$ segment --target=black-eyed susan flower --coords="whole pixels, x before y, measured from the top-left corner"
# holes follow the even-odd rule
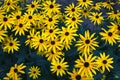
[[[80,15],[81,8],[77,5],[76,7],[74,3],[73,3],[71,4],[65,8],[65,12],[67,16]]]
[[[57,52],[49,51],[51,52],[46,51],[45,53],[45,57],[47,57],[47,60],[49,61],[56,60],[60,60],[58,59],[62,57],[60,56],[64,56],[64,52],[60,51],[55,51]]]
[[[2,42],[7,35],[7,33],[6,35],[7,31],[3,29],[0,29],[0,42]]]
[[[80,11],[82,17],[86,19],[90,16],[92,8],[89,8],[85,9],[81,9],[81,13]]]
[[[3,9],[8,12],[11,10],[15,10],[15,8],[17,5],[17,0],[4,0],[4,2]]]
[[[66,71],[68,71],[68,66],[69,68],[68,62],[66,62],[65,63],[64,58],[62,58],[58,60],[52,60],[50,68],[52,69],[50,69],[52,73],[56,73],[57,76],[62,76],[66,74]]]
[[[43,52],[43,51],[47,50],[47,39],[44,35],[44,33],[40,34],[41,33],[37,32],[36,33],[32,39],[32,47],[39,52]]]
[[[96,42],[97,37],[93,37],[95,36],[95,33],[94,33],[90,35],[90,33],[89,30],[85,31],[85,35],[84,36],[81,34],[80,33],[79,39],[76,44],[75,46],[79,47],[76,49],[81,53],[83,54],[81,55],[85,55],[85,56],[94,50],[96,50],[95,46],[96,47],[99,47],[97,40]]]
[[[103,28],[101,29],[105,32],[100,32],[101,37],[102,36],[101,40],[105,40],[105,42],[107,42],[112,45],[113,45],[114,42],[115,44],[117,39],[118,41],[119,37],[117,30],[112,29],[106,30]]]
[[[112,10],[114,11],[107,12],[109,20],[110,19],[111,20],[115,20],[119,21],[120,17],[119,19],[120,13],[120,11],[118,10]]]
[[[6,16],[8,15],[5,16],[3,14],[0,18],[0,27],[6,30],[9,29],[13,28],[12,27],[12,24],[14,24],[14,22],[10,16],[11,15]]]
[[[48,44],[48,51],[53,51],[55,53],[58,51],[64,50],[63,49],[62,41],[61,43],[60,40],[57,38],[56,38],[52,40],[49,40],[47,46]]]
[[[47,0],[49,1],[45,1],[43,4],[43,10],[48,14],[54,13],[58,13],[60,11],[60,7],[61,5],[56,3],[56,0],[50,1],[52,0]]]
[[[90,77],[86,77],[85,75],[81,76],[80,72],[79,74],[79,69],[76,69],[74,67],[72,72],[68,72],[68,73],[70,76],[70,80],[94,80],[94,78]]]
[[[92,10],[100,11],[101,9],[101,3],[100,2],[96,2],[98,3],[94,3],[91,7],[92,7]]]
[[[45,36],[46,36],[48,41],[51,40],[53,40],[58,37],[58,34],[60,34],[60,29],[58,27],[54,26],[49,27],[49,25],[45,31],[44,37]]]
[[[44,18],[44,23],[49,26],[54,26],[58,24],[58,20],[59,16],[58,15],[50,14],[48,16],[47,14]]]
[[[92,55],[94,54],[90,54],[88,57],[88,55],[83,58],[83,56],[79,56],[79,60],[78,58],[75,62],[76,63],[75,66],[77,68],[79,68],[78,74],[79,73],[82,75],[80,76],[85,76],[90,77],[88,76],[93,77],[94,74],[95,76],[96,72],[96,71],[98,67],[97,68],[98,65],[95,61],[97,57],[95,56]]]
[[[118,22],[111,22],[111,25],[106,27],[110,28],[108,29],[113,29],[117,31],[119,34],[120,32],[120,23]]]
[[[83,21],[80,16],[76,15],[77,16],[66,17],[65,24],[65,25],[69,27],[78,28],[78,24],[79,26],[82,21],[83,23]]]
[[[28,25],[35,24],[35,21],[39,19],[37,18],[36,14],[32,13],[33,12],[29,12],[27,13],[26,13],[22,16],[24,16],[24,19],[23,19],[26,23]]]
[[[15,77],[11,76],[11,74],[10,73],[6,73],[6,76],[2,79],[5,80],[14,80],[14,79],[18,80],[22,80],[19,75],[15,74],[17,75]]]
[[[79,5],[83,8],[87,8],[94,3],[93,2],[92,0],[77,0]]]
[[[104,73],[105,71],[106,68],[110,73],[110,68],[113,69],[112,62],[113,64],[113,58],[110,58],[110,57],[109,53],[107,56],[105,52],[102,53],[100,53],[100,57],[96,58],[98,59],[96,60],[99,65],[100,71],[100,72]]]
[[[12,77],[13,80],[15,80],[19,79],[19,75],[21,74],[25,74],[25,71],[23,69],[27,68],[26,67],[23,63],[22,64],[18,64],[20,65],[16,64],[10,68],[10,70],[8,74],[8,75]]]
[[[40,68],[37,66],[33,66],[29,68],[29,72],[28,73],[30,77],[30,78],[35,79],[36,79],[41,75],[40,72]]]
[[[14,27],[13,27],[12,31],[15,31],[15,35],[17,35],[17,34],[21,36],[26,34],[25,33],[27,30],[28,32],[29,26],[26,22],[27,21],[21,20],[19,22],[15,23]]]
[[[39,1],[32,1],[31,4],[26,5],[27,7],[27,12],[31,12],[32,13],[36,11],[37,13],[39,8],[40,10],[40,6]]]
[[[13,38],[12,36],[8,37],[8,35],[4,40],[4,42],[2,44],[3,51],[8,53],[12,52],[10,53],[14,53],[14,51],[18,51],[19,50],[19,46],[20,46],[19,42],[17,38]]]
[[[61,42],[65,43],[64,42],[67,44],[73,40],[73,41],[77,40],[75,38],[76,35],[77,37],[76,31],[77,33],[77,29],[72,27],[73,28],[69,27],[65,28],[66,27],[62,27],[62,32],[61,30],[60,38]]]
[[[92,12],[90,16],[89,17],[92,23],[93,22],[95,26],[97,24],[100,25],[104,19],[102,15],[102,11],[101,13],[96,12]]]
[[[113,6],[115,3],[109,0],[110,1],[103,2],[102,5],[103,7],[109,10],[113,10]]]

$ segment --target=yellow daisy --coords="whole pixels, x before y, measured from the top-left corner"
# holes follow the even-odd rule
[[[101,13],[96,12],[92,12],[91,15],[90,17],[89,15],[90,20],[95,23],[94,24],[94,25],[98,24],[98,25],[102,24],[103,19],[104,20],[103,16],[100,15],[102,15],[102,11]]]
[[[13,78],[10,73],[6,73],[6,76],[2,79],[5,80],[15,80],[13,79],[19,80],[23,80],[19,77],[20,76],[16,74]]]
[[[21,37],[21,35],[25,35],[25,32],[28,31],[29,27],[27,23],[23,20],[21,20],[17,23],[15,23],[15,25],[13,29],[11,30],[14,31],[15,31],[15,35],[19,34]]]
[[[11,35],[10,37],[6,37],[3,43],[2,42],[3,46],[2,47],[4,52],[10,53],[10,52],[14,53],[14,51],[18,51],[19,49],[19,45],[20,47],[19,40],[18,42],[17,38],[13,38]]]
[[[112,62],[113,64],[113,58],[110,58],[110,57],[109,53],[107,56],[105,52],[101,53],[100,52],[100,57],[97,58],[99,59],[95,60],[98,62],[100,69],[100,70],[103,74],[105,71],[105,67],[110,73],[110,68],[113,69]]]
[[[96,3],[91,6],[92,8],[92,10],[100,11],[101,9],[101,4],[102,3],[98,2]]]
[[[47,50],[47,40],[45,36],[43,34],[45,33],[39,34],[41,33],[37,32],[32,39],[32,46],[35,50],[36,48],[38,52],[42,52]]]
[[[78,28],[78,26],[79,26],[82,21],[83,23],[83,20],[79,18],[81,18],[81,17],[77,15],[76,16],[66,17],[65,24],[65,25],[69,27]]]
[[[120,23],[116,22],[111,22],[111,25],[107,27],[110,29],[113,29],[117,31],[119,34],[120,32]]]
[[[0,42],[2,42],[7,35],[7,33],[6,35],[7,31],[3,29],[0,29]]]
[[[75,67],[72,72],[68,72],[68,73],[70,76],[70,80],[93,80],[95,79],[91,77],[81,76],[80,72],[79,74],[79,69],[75,69]]]
[[[0,16],[0,27],[6,30],[9,29],[13,28],[12,27],[12,24],[14,24],[14,22],[10,16],[11,15],[7,16],[2,16],[4,15]]]
[[[37,79],[41,74],[40,73],[40,68],[37,66],[33,66],[29,68],[29,73],[28,71],[29,76],[33,79]]]
[[[60,56],[64,56],[64,53],[61,51],[55,51],[57,52],[49,51],[51,52],[46,51],[45,53],[45,57],[47,57],[47,60],[49,61],[56,60],[60,60],[58,59],[62,57]]]
[[[69,16],[80,15],[81,8],[77,5],[78,6],[73,5],[75,4],[73,3],[71,4],[65,8],[65,12],[67,16]]]
[[[109,0],[110,1],[103,2],[102,5],[103,7],[109,10],[113,10],[113,8],[114,2],[113,2]]]
[[[65,43],[64,42],[67,44],[69,44],[69,42],[73,41],[71,40],[75,41],[75,39],[76,41],[75,36],[77,36],[76,31],[77,33],[77,29],[72,27],[73,28],[69,27],[65,28],[66,27],[62,27],[62,32],[61,30],[60,38],[61,42]]]
[[[88,8],[86,9],[82,9],[81,12],[80,12],[82,17],[86,19],[87,18],[90,16],[92,8]]]
[[[103,28],[101,29],[105,32],[100,32],[100,35],[103,37],[100,39],[104,40],[110,44],[112,45],[114,45],[112,44],[117,42],[115,41],[119,39],[119,36],[116,30],[112,29],[106,30]]]
[[[38,9],[40,9],[40,6],[39,1],[32,1],[32,3],[25,6],[27,6],[27,12],[31,12],[32,13],[36,11],[38,12]]]
[[[89,55],[91,51],[92,53],[92,51],[97,49],[94,47],[99,47],[98,42],[95,40],[98,38],[94,37],[95,35],[95,33],[94,33],[90,35],[90,33],[87,29],[87,31],[85,31],[85,35],[84,37],[81,33],[79,37],[80,38],[77,42],[75,46],[79,47],[76,49],[83,54],[81,55],[85,55],[85,57],[88,53]]]
[[[89,56],[85,56],[83,59],[83,56],[79,56],[79,60],[78,58],[75,62],[76,63],[75,66],[77,68],[79,68],[78,74],[79,73],[82,75],[80,76],[85,76],[90,77],[88,76],[93,77],[94,74],[95,76],[96,72],[96,71],[98,67],[97,67],[98,65],[95,61],[95,60],[97,57],[92,55],[91,53]]]
[[[64,61],[64,58],[59,59],[61,60],[52,60],[50,68],[52,69],[50,69],[52,73],[56,73],[57,76],[62,76],[66,74],[66,70],[67,71],[69,66],[67,62]]]
[[[50,1],[52,0],[47,0],[49,1],[45,1],[43,4],[43,10],[48,14],[54,13],[58,13],[60,11],[60,7],[61,5],[56,3],[56,0]]]
[[[94,3],[93,2],[92,0],[77,0],[79,5],[83,8],[87,8]]]
[[[111,20],[115,20],[119,21],[120,17],[119,18],[120,14],[120,11],[118,10],[114,11],[116,10],[106,13],[108,14],[108,18]]]

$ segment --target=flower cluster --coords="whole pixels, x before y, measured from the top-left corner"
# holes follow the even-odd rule
[[[6,72],[3,77],[0,78],[4,80],[22,80],[41,79],[41,80],[45,79],[49,80],[45,77],[53,76],[50,80],[70,80],[68,79],[75,80],[98,80],[95,78],[98,74],[105,75],[109,74],[116,66],[112,63],[116,62],[113,55],[115,55],[114,51],[120,47],[120,10],[115,8],[116,5],[119,6],[120,0],[116,1],[109,0],[105,1],[81,0],[76,0],[77,4],[73,2],[63,7],[62,5],[57,2],[59,0],[34,0],[30,1],[24,0],[3,0],[0,5],[0,41],[1,49],[2,55],[6,55],[11,57],[16,58],[8,67],[7,65],[7,69],[2,72]],[[101,79],[105,80],[105,78],[98,77],[99,80]]]

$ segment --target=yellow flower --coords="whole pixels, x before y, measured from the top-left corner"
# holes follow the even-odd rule
[[[15,10],[15,8],[17,5],[17,0],[4,0],[4,2],[3,9],[8,12],[12,9],[13,10]]]
[[[108,54],[107,56],[105,52],[101,53],[100,54],[100,58],[99,56],[97,60],[96,60],[99,65],[99,69],[103,74],[105,71],[105,67],[110,73],[110,67],[112,70],[113,66],[111,65],[113,62],[113,58],[109,58],[110,55]]]
[[[101,9],[101,4],[102,3],[98,2],[96,3],[91,6],[92,8],[92,10],[100,11]]]
[[[55,51],[57,52],[49,51],[51,52],[46,51],[45,53],[45,57],[47,57],[47,60],[49,61],[56,60],[60,60],[58,59],[62,57],[60,56],[64,56],[64,53],[61,51]]]
[[[87,8],[94,3],[93,2],[92,0],[77,0],[79,5],[83,8]]]
[[[50,69],[52,73],[56,73],[57,76],[62,76],[66,74],[66,70],[67,71],[69,66],[67,62],[64,62],[64,58],[59,59],[61,60],[52,60],[50,68],[52,69]]]
[[[16,74],[13,78],[13,75],[12,77],[10,73],[6,73],[7,76],[2,79],[5,80],[22,80],[19,75]]]
[[[82,22],[84,21],[80,19],[81,17],[77,15],[76,16],[66,17],[65,24],[65,25],[69,27],[78,28],[78,25]]]
[[[2,29],[0,29],[0,42],[4,41],[4,37],[8,36],[7,35],[7,33],[6,35],[7,31]]]
[[[108,18],[112,20],[116,20],[119,21],[120,20],[119,15],[120,17],[120,11],[119,10],[115,11],[116,10],[106,13],[108,14]]]
[[[50,1],[52,0],[47,0],[49,1],[45,1],[43,4],[43,10],[48,14],[54,13],[58,13],[60,11],[60,7],[61,5],[56,3],[56,0]]]
[[[29,76],[33,79],[37,79],[39,75],[40,76],[41,75],[40,72],[40,68],[37,66],[32,66],[29,70],[28,75],[29,73]]]
[[[119,34],[120,32],[120,23],[116,22],[111,22],[111,25],[107,27],[112,30],[113,29],[117,31]]]
[[[35,50],[36,48],[38,52],[42,52],[46,50],[47,50],[47,39],[44,35],[44,33],[40,34],[41,33],[37,32],[32,39],[32,46]]]
[[[14,24],[14,22],[10,16],[11,15],[7,16],[2,15],[1,17],[0,15],[0,27],[6,30],[9,29],[13,28],[12,27],[12,24]]]
[[[85,76],[86,75],[82,76],[81,75],[79,72],[79,69],[75,69],[75,67],[72,72],[68,72],[68,73],[70,76],[70,80],[94,80],[94,78]]]
[[[96,12],[92,12],[91,15],[90,17],[89,15],[90,20],[95,23],[94,24],[94,25],[98,24],[99,25],[103,23],[101,22],[105,19],[100,15],[102,15],[102,11],[101,13]]]
[[[26,73],[22,70],[26,68],[26,67],[23,63],[19,65],[17,64],[16,64],[10,68],[10,70],[8,74],[10,76],[12,76],[10,77],[14,79],[12,80],[16,80],[20,78],[18,78],[19,76],[19,74],[24,74]]]
[[[95,40],[98,38],[94,38],[95,33],[94,33],[90,35],[90,33],[87,29],[87,31],[85,31],[85,36],[84,36],[80,34],[79,38],[80,36],[80,38],[77,42],[75,46],[79,47],[76,49],[82,53],[82,55],[86,55],[85,56],[94,50],[96,50],[95,46],[96,47],[99,47],[98,42]]]
[[[71,4],[65,8],[65,12],[67,16],[71,16],[80,15],[81,8],[77,5],[78,6],[73,5],[75,4],[73,3]]]
[[[58,51],[64,50],[63,49],[62,41],[61,43],[60,40],[59,41],[57,37],[56,39],[52,40],[49,41],[47,45],[48,45],[48,51],[53,51],[55,53]]]
[[[113,8],[114,2],[113,2],[109,0],[110,1],[103,2],[102,5],[103,7],[109,10],[113,10]]]
[[[10,52],[14,53],[14,51],[18,51],[19,49],[19,45],[20,47],[19,40],[18,42],[17,38],[13,38],[11,35],[10,37],[6,37],[3,43],[3,46],[2,47],[4,52],[10,53]]]
[[[92,8],[88,8],[86,9],[82,9],[80,13],[81,13],[81,16],[85,18],[85,19],[89,17],[91,13]]]
[[[84,58],[81,56],[78,57],[80,58],[75,61],[76,64],[75,65],[76,68],[79,68],[78,74],[79,73],[82,75],[80,76],[85,76],[90,77],[88,76],[93,77],[94,74],[96,74],[96,71],[98,67],[97,68],[98,65],[95,61],[95,60],[97,57],[92,55],[91,53],[89,56],[85,56]]]
[[[65,43],[64,42],[67,44],[69,44],[69,42],[73,41],[71,40],[75,41],[75,39],[76,41],[75,36],[77,36],[76,31],[77,33],[77,29],[72,27],[73,28],[69,27],[65,28],[66,27],[62,27],[62,32],[61,30],[60,38],[61,42]]]
[[[100,35],[103,37],[100,39],[104,40],[110,44],[112,45],[114,45],[112,44],[117,42],[115,41],[119,39],[119,36],[116,30],[112,29],[109,29],[108,31],[103,28],[101,29],[105,32],[100,32]]]
[[[32,1],[32,3],[25,6],[27,6],[27,12],[31,12],[32,13],[36,11],[38,12],[38,9],[40,9],[40,6],[39,1]]]

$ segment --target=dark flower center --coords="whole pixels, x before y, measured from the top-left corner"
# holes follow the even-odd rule
[[[88,44],[90,43],[90,40],[86,39],[88,40],[85,40],[85,43]]]
[[[9,6],[10,4],[8,1],[7,5]]]
[[[84,13],[88,12],[86,11],[88,10],[84,10]]]
[[[32,3],[31,8],[34,8],[36,6],[33,4]]]
[[[33,25],[31,25],[31,28],[35,28],[35,26]]]
[[[98,14],[97,16],[96,14],[96,18],[99,18]]]
[[[55,41],[51,41],[51,44],[54,45],[55,43]]]
[[[30,19],[32,19],[32,16],[27,17]]]
[[[59,65],[58,64],[57,69],[61,69],[61,66]]]
[[[106,64],[108,62],[105,60],[103,60],[103,64]]]
[[[9,43],[9,46],[13,46],[13,43]]]
[[[7,22],[5,21],[9,20],[5,17],[3,19],[3,21]]]
[[[76,80],[80,80],[81,78],[81,76],[80,75],[76,75]]]
[[[89,63],[87,62],[85,62],[84,65],[85,67],[89,67]]]
[[[16,74],[18,71],[18,69],[15,68],[14,71]]]
[[[43,39],[40,39],[39,42],[42,43],[44,42]]]
[[[68,36],[69,34],[69,32],[65,32],[65,35]]]
[[[33,71],[34,75],[36,72],[37,71]]]
[[[110,33],[109,31],[108,36],[112,36],[113,35],[111,31]]]
[[[73,13],[75,10],[75,8],[70,9],[72,10]]]
[[[74,17],[73,16],[72,21],[75,21],[77,19]]]
[[[51,8],[55,7],[51,4],[50,7]]]
[[[20,23],[19,26],[20,28],[23,27],[23,24]]]
[[[18,15],[15,17],[18,19],[20,19],[20,16]]]
[[[53,33],[53,30],[51,29],[48,31],[51,33]]]
[[[120,30],[120,26],[118,24],[118,30]]]
[[[107,4],[110,4],[110,2],[107,2]]]
[[[86,2],[86,0],[83,0],[83,2]]]
[[[52,20],[52,18],[49,18],[49,22],[53,21]]]

